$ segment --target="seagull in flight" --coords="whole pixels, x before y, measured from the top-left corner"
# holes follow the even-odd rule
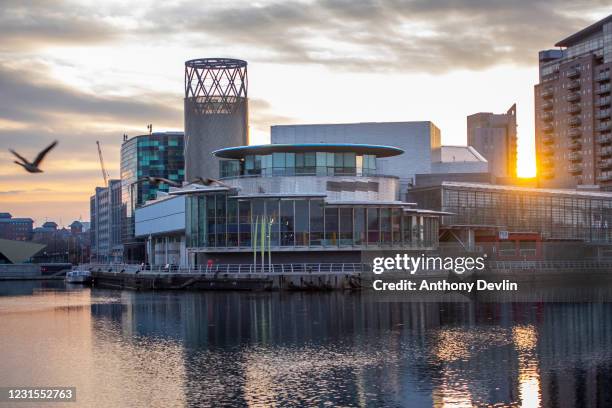
[[[24,168],[27,172],[32,173],[41,173],[44,171],[39,168],[39,166],[45,157],[58,143],[57,141],[54,141],[37,155],[33,162],[30,162],[22,156],[15,151],[11,149],[8,150],[20,160],[13,162],[17,164]]]
[[[140,181],[146,181],[152,184],[157,185],[163,183],[173,187],[181,187],[181,184],[166,178],[149,176],[148,177],[144,177],[139,180]]]

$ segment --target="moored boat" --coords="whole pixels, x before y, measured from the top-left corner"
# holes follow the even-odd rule
[[[91,283],[92,278],[90,271],[85,270],[81,270],[75,269],[67,272],[65,279],[66,283],[74,283],[87,284]]]

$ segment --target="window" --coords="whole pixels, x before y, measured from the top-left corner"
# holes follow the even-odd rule
[[[238,201],[239,221],[239,231],[240,247],[247,247],[251,246],[251,205],[250,201]]]
[[[294,200],[280,200],[280,214],[281,246],[294,246],[294,233],[295,229],[294,226]]]
[[[353,241],[353,208],[340,208],[340,245],[347,246],[352,245]]]
[[[338,208],[331,208],[327,207],[325,210],[325,240],[324,245],[329,245],[334,246],[338,245],[338,233],[339,229]]]
[[[310,200],[310,245],[317,246],[322,245],[323,235],[324,230],[323,217],[323,200]]]
[[[368,232],[367,230],[368,238],[368,245],[378,244],[380,236],[379,235],[380,231],[379,220],[379,214],[377,208],[367,208],[367,218]]]
[[[295,200],[295,245],[298,246],[308,246],[309,242],[309,206],[307,200]]]

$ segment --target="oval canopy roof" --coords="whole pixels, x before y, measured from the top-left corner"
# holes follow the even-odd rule
[[[381,145],[338,143],[308,143],[306,144],[276,144],[256,145],[232,147],[220,149],[212,152],[216,157],[227,159],[240,159],[248,155],[265,155],[274,153],[330,152],[339,153],[340,152],[375,155],[378,157],[390,157],[402,154],[404,150],[396,147]]]

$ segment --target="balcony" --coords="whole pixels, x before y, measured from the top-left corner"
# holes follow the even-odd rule
[[[545,145],[549,145],[554,143],[554,139],[553,135],[549,134],[546,134],[542,136],[542,141]]]
[[[596,113],[596,118],[600,120],[606,119],[610,119],[611,117],[611,110],[609,109],[604,109],[606,110],[601,110]]]
[[[569,149],[574,151],[579,150],[582,148],[582,144],[581,144],[580,140],[572,140],[569,145]]]
[[[582,130],[579,128],[573,128],[568,131],[568,133],[569,137],[574,138],[583,136],[582,135]]]
[[[568,122],[569,125],[573,127],[577,127],[581,125],[581,119],[577,117],[572,117]]]
[[[581,174],[582,172],[582,165],[580,164],[571,164],[568,169],[570,173],[574,175]]]
[[[581,113],[582,108],[581,105],[577,104],[573,105],[571,105],[568,110],[569,113],[572,114],[577,114]]]
[[[553,156],[554,154],[554,150],[553,148],[549,146],[546,146],[542,148],[542,154],[545,156]]]
[[[575,90],[579,89],[581,85],[579,81],[577,80],[573,80],[569,82],[567,88],[569,90]]]
[[[551,111],[553,108],[553,103],[551,101],[547,101],[542,104],[542,109],[545,111]]]
[[[582,160],[582,155],[580,152],[574,151],[572,152],[570,152],[568,156],[570,161],[575,162],[581,162]]]
[[[542,163],[542,167],[543,167],[547,169],[552,169],[554,166],[554,161],[552,158],[548,157],[544,157],[541,161]]]
[[[605,72],[601,72],[598,76],[597,74],[596,81],[599,82],[609,82],[610,80],[610,71],[603,71]]]
[[[545,99],[549,99],[553,97],[554,93],[552,88],[547,88],[543,90],[542,89],[541,96]]]
[[[554,170],[550,169],[546,169],[542,171],[542,177],[546,178],[547,179],[551,179],[553,178],[555,174]]]
[[[603,170],[607,170],[612,169],[612,159],[604,159],[606,160],[601,160],[598,164],[598,168]]]
[[[597,175],[597,180],[600,181],[608,181],[612,180],[612,173],[611,173],[605,172],[607,173],[603,173],[598,176]]]
[[[567,101],[571,103],[579,102],[581,98],[581,95],[578,93],[570,93],[566,98]]]
[[[600,87],[596,89],[596,94],[601,95],[610,93],[611,89],[611,85],[609,83],[607,84],[601,85]]]
[[[552,112],[546,112],[542,115],[542,119],[546,122],[551,122],[554,118],[554,116]]]
[[[600,123],[597,129],[600,132],[608,132],[612,129],[611,122],[603,122],[605,123]]]
[[[612,142],[612,136],[609,134],[605,134],[607,135],[602,135],[597,138],[597,142],[603,145],[604,144],[608,144]]]
[[[610,106],[611,101],[611,97],[610,96],[606,96],[608,97],[598,98],[600,99],[596,102],[597,106],[601,107]]]
[[[571,79],[574,79],[580,77],[580,71],[576,69],[569,69],[567,72],[567,77]]]
[[[544,132],[549,134],[553,132],[554,130],[554,129],[553,125],[549,124],[545,124],[542,129]]]
[[[612,146],[606,146],[602,148],[601,149],[599,152],[600,157],[608,157],[612,156]]]

